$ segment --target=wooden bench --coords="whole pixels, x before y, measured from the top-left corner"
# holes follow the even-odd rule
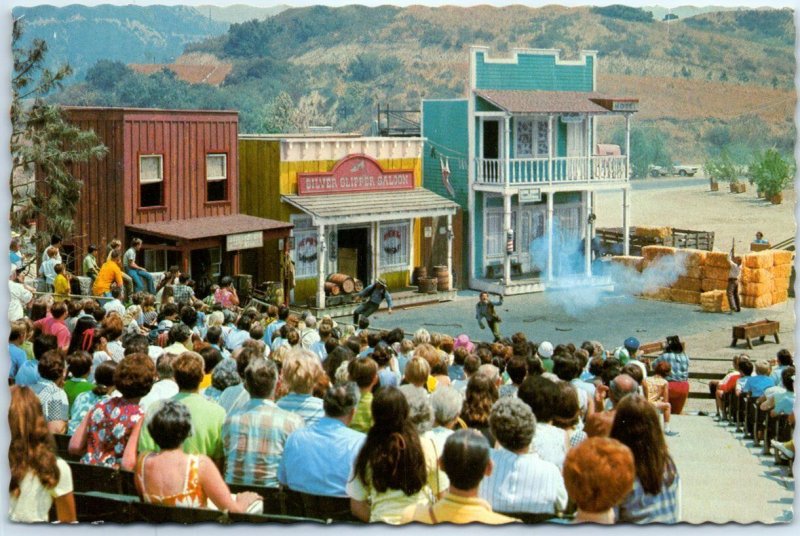
[[[758,321],[739,325],[732,327],[732,340],[731,347],[736,347],[739,339],[746,339],[748,349],[753,350],[752,339],[758,337],[761,342],[764,342],[766,336],[773,336],[776,344],[780,344],[779,334],[780,326],[779,322],[766,319]]]

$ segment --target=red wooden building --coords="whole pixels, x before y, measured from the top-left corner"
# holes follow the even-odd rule
[[[262,248],[268,240],[287,237],[292,227],[290,223],[240,214],[238,194],[238,114],[234,111],[212,111],[79,107],[67,107],[63,109],[68,120],[83,129],[92,129],[110,150],[104,159],[74,166],[74,175],[84,182],[72,237],[65,237],[65,251],[75,264],[69,268],[76,273],[90,243],[100,247],[100,261],[105,255],[105,247],[114,237],[122,240],[126,247],[135,236],[144,241],[144,256],[138,260],[151,272],[159,272],[176,263],[196,279],[238,273],[240,249]]]

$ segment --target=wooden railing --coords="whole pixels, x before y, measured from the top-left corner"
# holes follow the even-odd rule
[[[522,158],[509,159],[508,165],[508,178],[504,159],[475,158],[476,174],[476,182],[489,185],[522,184],[544,184],[562,182],[627,181],[627,159],[623,156],[594,156],[590,157]]]

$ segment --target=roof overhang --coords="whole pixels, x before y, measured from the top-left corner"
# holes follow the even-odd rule
[[[474,95],[502,111],[513,114],[542,114],[547,113],[570,114],[600,114],[634,112],[638,111],[638,98],[609,96],[594,92],[556,91],[521,90],[475,90]]]
[[[242,214],[224,216],[206,217],[127,225],[128,230],[165,239],[183,242],[188,242],[217,237],[223,237],[234,234],[262,231],[278,236],[287,236],[293,227],[291,223],[263,218]]]
[[[459,205],[452,201],[424,188],[407,190],[320,195],[282,195],[282,201],[311,216],[313,225],[339,225],[455,215]]]

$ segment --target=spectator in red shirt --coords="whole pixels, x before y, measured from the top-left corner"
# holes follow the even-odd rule
[[[68,310],[65,302],[55,302],[51,308],[49,314],[45,317],[35,322],[34,325],[40,328],[43,334],[56,336],[59,348],[66,352],[70,346],[71,334],[65,322],[68,315]]]

